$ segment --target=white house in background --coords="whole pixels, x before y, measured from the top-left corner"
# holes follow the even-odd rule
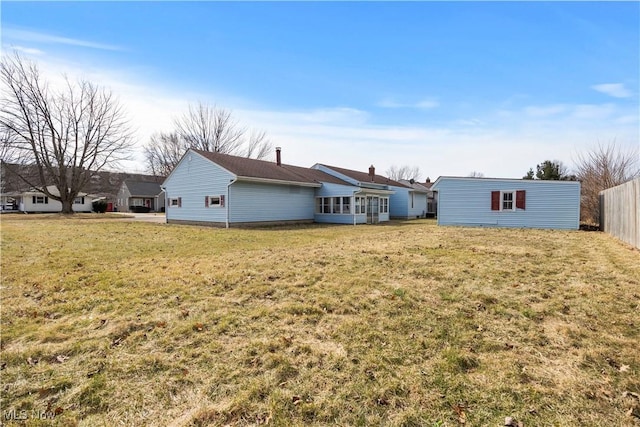
[[[578,230],[580,223],[580,183],[576,181],[564,181],[455,177],[442,176],[436,180],[431,189],[438,192],[437,216],[439,225],[541,228]]]
[[[53,213],[62,211],[62,203],[56,200],[50,198],[38,190],[33,189],[21,193],[16,199],[18,200],[18,210],[23,212],[36,213]],[[85,193],[79,193],[75,199],[71,209],[75,212],[92,212],[92,204],[94,197]],[[60,194],[56,186],[47,186],[47,190],[52,194],[56,196]]]

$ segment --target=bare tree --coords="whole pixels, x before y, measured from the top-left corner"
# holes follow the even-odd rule
[[[3,163],[7,162],[36,165],[38,173],[36,177],[19,176],[22,180],[50,198],[61,202],[63,213],[71,214],[73,201],[95,172],[114,165],[128,157],[132,142],[130,130],[121,106],[111,93],[90,82],[82,80],[73,83],[66,78],[66,86],[60,90],[52,90],[42,77],[37,65],[15,54],[3,57],[0,67],[0,78],[2,85],[2,101],[0,107],[0,131],[3,138],[2,147]],[[60,194],[51,193],[46,185],[54,185]],[[7,168],[11,172],[20,172]]]
[[[246,145],[247,145],[245,157],[249,158],[264,159],[271,155],[273,151],[272,145],[268,139],[265,131],[252,130],[247,141]]]
[[[175,120],[175,124],[176,132],[188,147],[202,150],[226,153],[230,154],[238,151],[243,142],[243,137],[246,131],[245,129],[240,127],[238,123],[233,117],[229,110],[219,108],[198,102],[196,106],[190,105],[188,113]]]
[[[143,149],[148,165],[148,169],[153,175],[160,176],[168,176],[173,168],[178,162],[186,150],[186,147],[182,143],[177,133],[160,133],[152,135],[150,142]]]
[[[623,183],[640,175],[640,153],[638,148],[626,150],[620,149],[614,141],[606,145],[599,144],[596,148],[586,153],[577,156],[576,165],[576,175],[581,184],[581,220],[594,224],[599,223],[599,192],[603,190]]]
[[[260,159],[266,158],[272,151],[272,146],[264,131],[249,131],[245,128],[241,127],[230,111],[205,104],[199,102],[196,106],[190,105],[187,113],[174,120],[175,131],[168,134],[156,134],[144,148],[149,171],[155,174],[159,173],[166,175],[173,169],[183,154],[190,148]]]
[[[421,173],[419,166],[410,166],[406,165],[399,167],[394,165],[385,171],[387,177],[395,181],[404,180],[410,180],[412,179],[416,181],[420,179]]]
[[[479,178],[483,178],[485,177],[484,173],[476,171],[472,171],[468,176],[468,177]]]

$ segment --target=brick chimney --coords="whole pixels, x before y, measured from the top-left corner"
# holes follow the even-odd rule
[[[372,164],[369,168],[369,176],[371,180],[371,182],[374,182],[375,178],[375,168]]]
[[[276,147],[276,164],[279,166],[281,166],[281,147]]]

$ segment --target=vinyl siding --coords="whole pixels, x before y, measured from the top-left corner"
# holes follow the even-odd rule
[[[438,225],[457,225],[534,228],[579,229],[580,184],[576,182],[558,181],[543,181],[452,178],[439,178],[437,185],[438,197]],[[526,190],[526,209],[513,211],[491,211],[491,191],[516,191]]]
[[[226,207],[205,207],[205,196],[214,196],[225,195],[226,198],[228,184],[236,177],[232,174],[196,153],[189,153],[184,157],[164,183],[167,199],[181,198],[181,207],[166,205],[166,215],[167,221],[178,220],[226,223]]]
[[[353,213],[355,208],[353,194],[360,189],[359,187],[329,183],[323,183],[321,188],[316,190],[316,197],[350,197],[351,210]],[[315,204],[314,207],[314,221],[318,223],[350,224],[354,224],[354,214],[325,214],[315,212]],[[362,215],[361,222],[356,217],[356,224],[366,222],[366,218]]]
[[[389,187],[396,192],[390,196],[389,205],[390,203],[389,213],[392,218],[411,219],[418,217],[423,217],[427,211],[427,194],[425,193],[413,192],[414,198],[413,209],[411,206],[411,190],[407,188],[392,186]]]
[[[389,213],[391,217],[396,218],[400,218],[404,219],[409,217],[409,189],[405,188],[397,187],[393,186],[389,188],[394,189],[395,193],[389,196]]]
[[[48,198],[48,203],[44,204],[33,204],[32,196],[40,194],[33,194],[29,193],[24,195],[20,204],[19,210],[26,212],[40,212],[53,213],[62,211],[62,203],[51,198]],[[78,204],[74,203],[71,209],[75,212],[91,212],[93,199],[88,196],[79,196],[85,198],[85,204]]]
[[[290,185],[281,185],[257,183],[252,183],[239,181],[231,185],[228,200],[230,211],[230,222],[233,223],[306,220],[310,221],[314,219],[315,199],[315,188]]]

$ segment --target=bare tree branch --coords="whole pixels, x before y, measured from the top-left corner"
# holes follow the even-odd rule
[[[132,142],[130,130],[121,106],[111,93],[87,81],[72,82],[67,78],[65,88],[57,91],[51,90],[41,76],[37,66],[15,54],[3,57],[0,67],[0,80],[2,84],[2,103],[0,107],[0,131],[3,137],[2,160],[36,165],[38,172],[38,178],[20,177],[26,182],[52,199],[62,202],[63,213],[72,213],[73,200],[87,183],[92,173],[109,166],[113,167],[128,157]],[[60,194],[52,194],[46,187],[52,184],[57,188]]]
[[[599,192],[603,190],[623,183],[636,177],[640,176],[640,152],[638,148],[627,150],[620,149],[614,141],[606,145],[599,144],[596,148],[584,154],[577,155],[576,163],[576,177],[581,183],[581,220],[594,224],[599,223]]]
[[[421,172],[419,166],[413,166],[413,167],[406,165],[399,167],[394,165],[385,171],[388,178],[396,181],[403,180],[409,180],[413,179],[417,181],[421,176]]]
[[[268,157],[272,151],[272,145],[264,131],[253,130],[249,132],[246,128],[240,126],[230,111],[205,104],[190,105],[187,113],[174,120],[175,132],[168,134],[156,134],[144,148],[148,171],[154,174],[168,175],[175,166],[183,154],[190,148],[261,159]]]

